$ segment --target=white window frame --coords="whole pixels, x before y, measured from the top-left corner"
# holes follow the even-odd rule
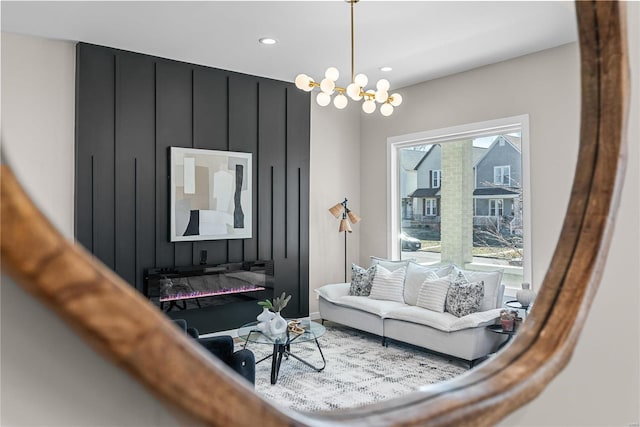
[[[387,255],[389,259],[399,259],[401,254],[400,241],[398,235],[401,226],[399,188],[399,174],[398,162],[400,149],[420,144],[433,144],[441,142],[481,137],[507,133],[517,131],[521,132],[522,175],[523,203],[523,213],[524,219],[523,228],[524,250],[525,255],[523,271],[524,282],[532,282],[531,269],[532,264],[531,259],[532,252],[531,241],[531,207],[529,121],[529,115],[525,114],[499,119],[491,120],[420,132],[389,137],[387,139]]]
[[[441,170],[432,170],[431,173],[431,188],[440,188],[441,184]]]
[[[426,198],[424,202],[426,203],[425,214],[427,216],[437,216],[437,200],[434,198]]]
[[[510,176],[510,165],[503,165],[501,166],[494,166],[494,185],[509,186],[511,181]],[[496,180],[497,176],[499,176],[501,180]],[[507,179],[505,184],[505,176]]]
[[[503,216],[504,214],[504,203],[502,199],[490,199],[489,202],[489,216],[496,217]],[[492,212],[496,213],[494,212],[499,211],[499,215],[492,214]],[[495,206],[493,205],[499,205],[499,207]]]

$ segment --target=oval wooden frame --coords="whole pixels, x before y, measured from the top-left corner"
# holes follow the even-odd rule
[[[569,205],[559,242],[535,304],[520,334],[507,348],[489,362],[449,382],[427,387],[410,395],[357,409],[308,414],[279,409],[262,399],[224,367],[177,330],[165,316],[128,285],[75,244],[66,241],[28,199],[7,167],[2,165],[1,200],[1,243],[2,267],[26,289],[60,316],[93,347],[138,380],[159,398],[206,424],[226,426],[254,426],[258,419],[263,426],[290,425],[356,425],[377,426],[400,425],[491,425],[538,395],[569,360],[598,286],[610,241],[624,174],[628,77],[625,3],[592,1],[576,2],[581,52],[582,108],[579,158]]]

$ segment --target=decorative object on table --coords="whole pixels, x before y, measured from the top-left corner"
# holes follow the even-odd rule
[[[344,201],[337,204],[328,209],[330,213],[337,218],[341,218],[338,232],[344,232],[344,281],[347,282],[347,232],[351,234],[352,229],[349,223],[354,224],[358,223],[361,219],[361,218],[347,207],[348,200],[346,197]]]
[[[517,316],[517,312],[508,310],[502,310],[500,314],[500,321],[502,328],[505,332],[514,332],[515,320]]]
[[[288,322],[288,329],[290,333],[298,334],[303,334],[305,331],[304,327],[301,327],[301,321],[298,319],[294,319]]]
[[[515,332],[519,331],[520,327],[521,327],[524,320],[523,318],[518,315],[517,314],[514,320],[514,332]]]
[[[340,74],[336,67],[329,67],[325,72],[325,77],[319,84],[305,74],[300,74],[294,79],[297,88],[310,93],[315,87],[319,87],[321,91],[317,94],[316,101],[321,106],[327,106],[331,101],[331,94],[338,92],[333,101],[334,106],[339,109],[344,109],[348,103],[348,97],[355,101],[363,100],[362,109],[365,113],[370,114],[376,110],[376,102],[381,104],[380,111],[383,116],[390,116],[395,108],[402,103],[402,96],[397,93],[389,94],[390,82],[385,79],[378,80],[375,92],[373,89],[365,90],[369,78],[364,74],[355,75],[354,58],[354,5],[360,0],[344,0],[350,4],[351,16],[351,76],[350,83],[345,87],[335,86]]]
[[[280,313],[286,306],[291,299],[291,295],[287,296],[285,292],[283,292],[280,297],[273,298],[273,301],[267,300],[261,301],[257,304],[263,307],[263,312],[257,317],[258,323],[256,327],[264,334],[271,337],[277,336],[283,334],[287,329],[288,325],[286,320],[282,317]]]
[[[535,298],[536,294],[531,288],[530,283],[522,283],[522,289],[517,291],[516,296],[517,301],[520,303],[525,310],[529,307]]]
[[[246,239],[252,237],[252,153],[170,147],[170,241],[189,241],[231,239]]]

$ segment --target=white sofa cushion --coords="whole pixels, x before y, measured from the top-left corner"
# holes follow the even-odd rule
[[[353,296],[345,295],[332,302],[336,304],[357,309],[380,316],[382,318],[384,318],[390,310],[393,310],[407,306],[404,303],[385,300],[378,300],[366,297],[358,296]]]
[[[404,303],[403,291],[404,289],[404,281],[406,269],[403,267],[391,272],[385,268],[379,263],[375,268],[375,273],[369,298],[373,299],[393,301],[397,302]]]
[[[437,278],[437,275],[435,279],[431,279],[427,278],[422,285],[419,292],[416,304],[416,306],[442,313],[445,311],[445,303],[450,283],[449,278]]]
[[[443,267],[424,266],[413,262],[409,262],[406,271],[404,287],[404,302],[410,305],[416,305],[419,291],[422,285],[427,278],[433,279],[441,277],[446,277],[452,270],[452,265],[442,266]]]
[[[370,256],[372,266],[376,265],[380,265],[386,269],[390,271],[394,271],[400,268],[407,267],[410,261],[414,261],[416,259],[406,260],[391,260],[380,258],[374,256]]]
[[[314,290],[318,295],[331,302],[337,302],[340,297],[349,295],[350,283],[339,283],[337,284],[330,284],[326,285]]]
[[[476,312],[459,318],[447,312],[441,313],[414,306],[406,306],[391,310],[386,313],[386,318],[405,321],[432,327],[445,332],[452,332],[464,329],[482,326],[486,323],[492,322],[500,316],[501,309],[495,309],[487,311]]]

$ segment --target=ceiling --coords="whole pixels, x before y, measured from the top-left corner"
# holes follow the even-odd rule
[[[320,81],[327,66],[336,66],[342,72],[338,85],[346,85],[350,75],[350,48],[349,5],[342,0],[308,1],[182,1],[56,2],[1,1],[1,26],[3,31],[102,45],[292,82],[298,73],[305,73]],[[490,2],[474,1],[386,1],[362,0],[355,7],[356,73],[365,72],[371,82],[383,77],[389,79],[393,89],[460,72],[575,41],[577,36],[574,3],[562,1],[543,2],[535,1]],[[277,45],[267,46],[257,43],[260,37],[272,37],[278,40]],[[391,72],[383,73],[378,69],[382,66],[394,67]]]

